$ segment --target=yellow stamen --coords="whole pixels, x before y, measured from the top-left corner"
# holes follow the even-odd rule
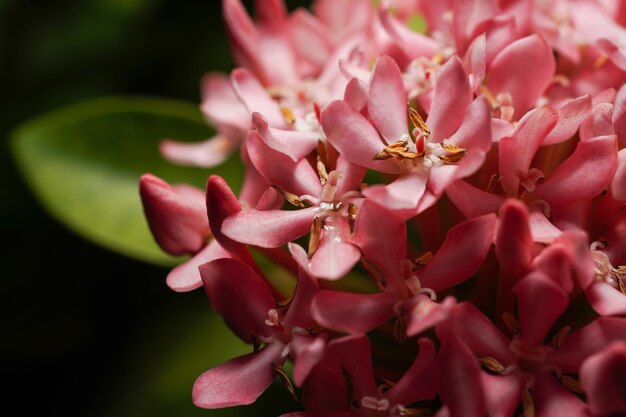
[[[294,194],[288,192],[277,186],[273,186],[273,188],[277,190],[281,196],[291,204],[298,207],[303,208],[305,207],[299,197]]]
[[[317,164],[316,164],[319,177],[322,185],[325,185],[328,179],[328,175],[325,164],[323,163],[321,158],[319,154],[318,153],[317,160]]]
[[[377,281],[381,287],[385,288],[387,287],[387,283],[384,277],[384,273],[376,264],[365,257],[361,257],[361,263],[365,268]]]
[[[447,164],[455,164],[459,162],[465,155],[467,151],[466,149],[450,144],[446,144],[442,143],[441,146],[448,153],[440,158]]]
[[[318,247],[320,242],[322,224],[323,220],[318,217],[315,217],[312,224],[309,243],[308,250],[308,256],[310,257],[314,254]]]
[[[501,375],[505,373],[506,369],[499,361],[492,357],[487,356],[479,359],[481,366],[490,372],[497,375]]]
[[[528,388],[525,388],[522,392],[522,401],[523,407],[524,417],[535,417],[536,414],[534,400]]]
[[[296,118],[292,110],[286,107],[281,107],[281,112],[285,120],[288,124],[294,124],[296,119]]]
[[[570,326],[564,326],[554,335],[551,341],[552,346],[556,349],[560,348],[562,345],[566,337],[568,336],[572,329]]]
[[[579,380],[571,376],[566,375],[562,375],[560,379],[560,380],[564,387],[573,392],[579,394],[583,394],[585,393],[583,389]]]
[[[284,384],[294,400],[299,401],[295,391],[295,389],[292,383],[282,365],[278,365],[274,364],[273,366],[274,370],[279,377],[279,378]]]
[[[509,329],[512,333],[517,334],[519,334],[521,330],[519,323],[515,317],[510,313],[506,312],[505,311],[502,315],[502,319],[504,323]]]
[[[423,119],[417,110],[413,109],[409,104],[408,106],[408,114],[410,119],[414,126],[420,129],[426,136],[430,136],[431,132]]]

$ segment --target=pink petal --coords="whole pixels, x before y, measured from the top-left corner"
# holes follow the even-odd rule
[[[606,346],[612,342],[617,341],[626,341],[626,319],[614,317],[600,317],[567,337],[561,347],[556,351],[549,355],[549,361],[566,373],[577,373],[582,363],[590,356],[600,351]]]
[[[501,268],[509,274],[513,283],[521,277],[527,269],[530,264],[532,254],[533,242],[529,226],[529,214],[525,205],[521,201],[509,199],[503,205],[500,215],[500,222],[495,240],[496,246],[496,252]]]
[[[513,290],[517,298],[518,304],[518,314],[521,328],[520,341],[529,347],[539,346],[543,344],[545,336],[556,320],[566,308],[569,300],[566,293],[556,283],[543,273],[537,271],[527,275],[517,284]]]
[[[436,329],[439,339],[443,341],[453,337],[461,339],[469,347],[476,357],[482,357],[489,356],[494,358],[506,367],[510,364],[516,362],[516,357],[509,349],[510,342],[486,316],[473,305],[468,303],[462,303],[457,305],[450,319],[438,325]]]
[[[496,212],[504,201],[503,197],[487,192],[477,188],[462,180],[458,180],[448,186],[446,190],[447,195],[455,206],[468,218],[472,218],[490,213]]]
[[[571,293],[574,288],[574,281],[571,270],[572,264],[569,253],[560,245],[552,245],[542,250],[533,260],[531,268],[540,271],[544,273],[561,287],[566,293]]]
[[[626,386],[624,383],[624,375],[626,375],[626,342],[620,341],[611,344],[601,351],[589,357],[582,365],[580,373],[581,384],[587,395],[587,401],[592,412],[596,415],[610,415],[626,413]]]
[[[464,63],[469,72],[472,91],[477,94],[486,76],[486,37],[484,34],[475,38],[471,45],[469,47],[464,59]]]
[[[406,229],[405,222],[394,216],[385,208],[367,200],[360,206],[355,225],[353,241],[363,251],[363,256],[380,268],[391,285],[404,285],[401,281],[401,261],[407,257],[406,238]],[[380,239],[379,236],[385,236],[385,239]]]
[[[255,167],[267,182],[268,184],[278,186],[284,190],[297,196],[306,195],[319,196],[322,189],[318,176],[306,159],[295,162],[289,157],[268,147],[263,141],[257,132],[251,131],[246,139],[246,143],[249,157]],[[289,172],[289,176],[284,174]]]
[[[481,373],[481,381],[484,388],[488,413],[489,417],[508,417],[512,416],[520,400],[522,390],[527,382],[528,377],[522,371],[516,371],[505,375],[491,375],[485,372]]]
[[[199,190],[194,194],[182,192],[161,179],[151,174],[144,174],[140,180],[139,189],[146,217],[153,235],[163,250],[173,255],[180,255],[199,252],[205,245],[211,233],[206,217],[206,210],[203,206],[203,193]]]
[[[405,303],[405,309],[409,310],[406,333],[410,337],[417,335],[431,328],[448,319],[454,311],[454,307],[457,305],[455,297],[447,296],[441,303],[434,302],[428,297],[424,295],[419,295],[412,298],[409,303]]]
[[[305,328],[310,327],[313,321],[311,309],[312,300],[319,290],[319,285],[316,278],[309,275],[304,269],[300,268],[298,272],[298,278],[295,290],[289,308],[282,321],[284,328],[292,328],[296,327]],[[291,253],[294,258],[301,256],[295,248],[301,249],[306,259],[306,255],[300,246],[290,243],[289,248]],[[296,259],[296,262],[300,265],[302,260]]]
[[[608,283],[596,281],[589,286],[585,291],[586,296],[595,311],[599,314],[605,316],[626,314],[626,295],[619,290],[613,287]]]
[[[618,162],[617,167],[610,186],[611,192],[614,198],[621,201],[626,201],[626,148],[618,151]]]
[[[312,369],[302,386],[301,398],[303,407],[309,412],[287,414],[282,417],[341,417],[345,416],[354,417],[355,413],[353,410],[347,411],[328,411],[331,410],[350,410],[347,403],[346,380],[345,375],[341,369],[335,370],[325,366],[317,366]]]
[[[612,123],[614,127],[616,133],[622,145],[626,145],[626,87],[622,86],[618,92],[616,98],[615,97],[614,109],[612,117]]]
[[[545,182],[537,186],[537,195],[551,204],[567,204],[575,201],[591,199],[600,193],[609,183],[617,165],[617,139],[615,135],[592,138],[584,142],[579,142],[573,154],[556,169]]]
[[[392,173],[398,173],[400,168],[391,160],[382,160],[376,161],[372,159],[385,147],[378,133],[370,123],[359,113],[346,103],[342,101],[334,101],[323,111],[321,119],[324,132],[333,146],[349,161],[381,172]]]
[[[336,196],[343,196],[345,193],[359,190],[366,172],[365,168],[359,165],[350,162],[340,155],[337,159],[335,170],[342,173],[339,183],[337,185]]]
[[[320,139],[320,134],[316,132],[299,131],[270,128],[267,122],[261,114],[255,112],[252,116],[253,125],[266,145],[272,149],[288,156],[295,162],[303,158],[316,148]]]
[[[214,240],[190,259],[182,263],[171,270],[167,277],[166,282],[169,288],[178,292],[185,292],[193,290],[202,286],[202,281],[199,270],[199,266],[215,259],[230,257],[229,253],[222,248],[217,241]]]
[[[396,180],[386,186],[376,185],[366,187],[362,192],[367,198],[385,207],[390,210],[410,213],[417,208],[420,200],[424,193],[428,177],[421,171],[416,170],[405,174],[401,174]]]
[[[339,371],[347,373],[351,380],[354,391],[354,397],[359,399],[365,396],[370,396],[377,395],[378,391],[375,382],[371,359],[371,350],[368,338],[364,335],[353,335],[337,339],[335,339],[329,343],[326,357],[330,361],[332,361]]]
[[[319,246],[311,258],[309,266],[309,270],[312,275],[316,277],[331,280],[337,280],[345,276],[361,258],[361,253],[358,247],[348,241],[350,237],[349,225],[344,219],[335,217],[326,219],[322,232]]]
[[[199,267],[207,296],[214,311],[222,316],[226,322],[238,336],[248,343],[253,343],[258,336],[266,336],[270,334],[270,327],[265,324],[269,310],[276,307],[270,286],[249,266],[236,260],[227,258],[220,258],[204,264]]]
[[[181,142],[167,139],[162,141],[159,145],[159,149],[161,153],[167,160],[178,164],[195,166],[205,168],[213,167],[220,164],[225,161],[239,144],[244,136],[234,137],[228,137],[218,134],[205,141],[199,142]]]
[[[202,103],[200,107],[203,114],[211,124],[215,126],[222,134],[227,134],[227,136],[234,136],[233,133],[238,131],[240,136],[243,136],[249,125],[249,115],[248,111],[235,92],[230,78],[225,74],[217,72],[212,72],[203,76],[201,85]]]
[[[224,179],[218,176],[214,175],[208,178],[207,186],[206,203],[209,221],[210,226],[216,241],[226,250],[234,256],[248,262],[251,258],[245,247],[241,244],[225,236],[222,230],[222,226],[225,219],[230,216],[241,211],[241,205]]]
[[[477,361],[471,350],[455,335],[449,335],[443,342],[438,358],[439,368],[439,383],[438,390],[443,403],[448,407],[451,417],[484,417],[486,413],[483,390],[480,381],[481,372]]]
[[[453,26],[457,51],[460,53],[464,52],[469,42],[476,37],[477,33],[485,22],[497,14],[498,10],[497,2],[493,0],[455,0],[452,12],[455,17],[453,20]]]
[[[439,45],[434,39],[416,32],[410,29],[393,16],[388,7],[383,6],[379,11],[379,15],[380,21],[384,28],[394,41],[402,50],[406,56],[411,58],[420,56],[431,57],[439,51]]]
[[[350,80],[346,86],[343,98],[343,100],[351,106],[355,111],[360,112],[364,109],[367,104],[368,96],[367,85],[361,81],[357,77]]]
[[[278,362],[283,346],[279,343],[274,343],[259,351],[233,359],[205,372],[197,378],[194,384],[192,396],[194,405],[207,409],[212,409],[251,404],[266,390],[275,378],[275,373],[272,364]]]
[[[241,243],[268,248],[278,247],[288,242],[292,241],[305,234],[310,230],[313,219],[319,212],[319,207],[311,207],[303,209],[290,211],[282,210],[266,210],[262,211],[252,210],[238,212],[224,221],[222,231],[227,237]]]
[[[435,291],[440,291],[451,287],[469,278],[478,271],[491,247],[496,227],[496,217],[493,213],[463,222],[450,229],[442,246],[424,268],[418,271],[417,275],[422,285]]]
[[[385,397],[389,400],[391,404],[411,404],[417,401],[434,398],[436,395],[436,389],[437,383],[434,379],[436,376],[436,350],[434,344],[430,339],[424,338],[418,339],[419,353],[411,366],[390,390],[386,392]]]
[[[515,111],[514,119],[518,119],[530,108],[534,106],[552,80],[555,72],[555,60],[551,49],[539,35],[532,35],[513,42],[498,54],[493,61],[488,72],[488,85],[494,94],[505,93],[510,93]]]
[[[587,119],[580,125],[580,140],[585,141],[598,136],[606,136],[615,134],[612,123],[613,105],[610,103],[598,103],[593,108],[593,110]]]
[[[236,68],[231,74],[231,78],[235,92],[240,99],[245,105],[249,113],[259,112],[264,116],[272,127],[281,128],[287,128],[286,123],[278,105],[271,97],[264,87],[255,77],[251,72],[244,68]]]
[[[403,135],[408,134],[408,127],[407,98],[402,77],[402,74],[395,61],[390,56],[381,56],[376,63],[373,71],[369,89],[368,110],[369,114],[377,129],[388,142],[392,143],[396,141]]]
[[[530,213],[529,223],[530,225],[532,237],[535,242],[550,243],[563,233],[557,228],[547,219],[543,213],[535,210]]]
[[[558,121],[554,128],[543,141],[543,145],[550,145],[562,142],[574,136],[580,125],[590,113],[592,101],[590,95],[585,95],[566,102],[557,109]]]
[[[395,294],[386,292],[373,294],[357,294],[353,293],[322,290],[315,296],[312,306],[313,316],[318,323],[327,328],[348,333],[365,333],[381,325],[394,316],[393,306],[398,300]]]
[[[468,77],[462,64],[458,57],[452,56],[442,67],[437,74],[435,80],[433,101],[426,122],[432,133],[431,139],[437,143],[449,137],[460,127],[472,98],[472,91]]]
[[[326,344],[324,337],[314,337],[295,334],[293,337],[291,347],[291,353],[295,355],[293,375],[294,381],[297,386],[301,386],[315,366],[320,362],[323,357]]]
[[[229,38],[233,52],[234,57],[237,64],[243,67],[249,68],[264,77],[264,71],[258,55],[258,51],[260,44],[259,35],[254,24],[240,0],[223,0],[223,17],[227,24],[227,28],[229,33]]]
[[[272,30],[281,29],[288,12],[284,0],[255,0],[254,7],[255,16],[261,26]]]
[[[359,32],[370,26],[374,15],[374,10],[371,3],[367,0],[346,1],[328,0],[317,0],[312,7],[316,16],[317,16],[331,28],[333,32],[342,37],[352,33]]]
[[[332,35],[324,24],[304,9],[298,9],[291,15],[291,37],[293,44],[297,46],[297,51],[301,58],[312,63],[318,67],[322,67],[332,52],[333,48],[333,44]]]
[[[520,179],[518,174],[524,174],[528,172],[531,163],[537,151],[550,131],[553,129],[557,122],[557,113],[548,107],[540,107],[526,114],[515,128],[510,137],[502,138],[499,143],[499,165],[500,183],[505,191],[510,196],[517,196]]]
[[[585,403],[574,394],[568,391],[556,382],[552,374],[546,372],[536,373],[535,385],[532,388],[532,394],[535,401],[536,413],[537,417],[569,416],[576,417],[592,417]]]

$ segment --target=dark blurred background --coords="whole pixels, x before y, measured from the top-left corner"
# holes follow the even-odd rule
[[[48,111],[91,98],[122,94],[140,94],[199,102],[198,86],[201,75],[208,70],[230,70],[233,65],[228,49],[219,0],[0,0],[0,130],[3,144],[0,153],[0,236],[2,240],[0,299],[0,416],[201,416],[273,416],[298,407],[276,383],[255,407],[223,411],[197,410],[191,403],[191,387],[195,376],[214,364],[247,350],[233,336],[216,338],[208,329],[224,326],[210,311],[203,291],[176,295],[165,286],[166,269],[141,263],[95,246],[73,234],[49,216],[30,193],[11,158],[8,142],[11,130],[20,123]],[[288,1],[289,8],[306,5],[309,1]]]

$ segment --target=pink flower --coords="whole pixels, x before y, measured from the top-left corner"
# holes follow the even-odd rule
[[[434,96],[429,115],[425,123],[415,111],[411,112],[414,125],[414,130],[409,133],[407,101],[400,70],[390,57],[381,57],[374,68],[368,91],[355,79],[346,88],[345,101],[332,102],[322,114],[322,124],[330,142],[351,162],[385,173],[397,175],[397,179],[387,186],[378,185],[367,187],[363,192],[365,196],[397,212],[406,218],[411,217],[433,204],[442,193],[446,185],[457,179],[471,174],[480,164],[491,143],[488,107],[484,100],[471,101],[471,92],[467,76],[460,62],[455,58],[451,58],[438,75]]]

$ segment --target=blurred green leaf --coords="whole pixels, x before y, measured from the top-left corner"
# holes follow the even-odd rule
[[[188,141],[204,140],[212,134],[195,105],[183,102],[148,98],[126,97],[113,97],[91,101],[55,111],[20,126],[13,134],[13,151],[22,172],[36,195],[50,213],[78,234],[100,245],[131,257],[154,263],[170,265],[181,260],[163,253],[153,240],[144,217],[138,193],[138,180],[141,174],[150,172],[172,183],[189,183],[204,189],[207,176],[216,173],[224,176],[235,190],[240,187],[243,169],[236,155],[219,168],[210,170],[177,166],[167,163],[158,152],[158,142],[165,137]]]
[[[96,402],[93,416],[98,417],[132,417],[136,416],[153,417],[187,416],[234,417],[244,416],[253,417],[277,416],[287,411],[299,409],[297,403],[290,399],[286,389],[279,382],[275,382],[254,405],[214,410],[205,410],[194,407],[191,398],[193,382],[201,373],[230,359],[252,352],[252,346],[245,344],[232,333],[217,314],[211,312],[207,306],[201,309],[185,307],[182,303],[175,308],[169,308],[162,312],[136,334],[135,340],[122,361],[116,365],[109,377],[108,389],[100,394],[100,401]]]

